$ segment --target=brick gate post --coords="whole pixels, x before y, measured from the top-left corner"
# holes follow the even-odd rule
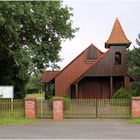
[[[64,117],[64,101],[62,97],[54,97],[53,100],[53,119],[56,120],[62,120]]]
[[[25,117],[30,118],[35,118],[36,116],[36,99],[34,98],[28,98],[30,99],[25,99]]]
[[[132,97],[132,102],[131,107],[132,105],[131,110],[131,116],[134,117],[140,117],[140,97]]]

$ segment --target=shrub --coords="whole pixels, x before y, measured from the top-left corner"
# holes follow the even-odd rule
[[[53,98],[53,95],[51,95],[45,94],[44,96],[46,100],[49,100]]]
[[[121,87],[120,89],[116,91],[116,92],[112,97],[112,99],[131,99],[131,95],[123,88]]]
[[[54,96],[54,85],[51,85],[48,92],[46,92],[48,93],[44,95],[45,99],[49,100],[50,99]],[[48,86],[47,87],[48,89]]]
[[[134,96],[140,96],[140,87],[135,81],[132,83],[131,90],[131,95]]]
[[[64,110],[67,110],[69,107],[69,102],[71,98],[68,96],[63,96],[64,102]]]
[[[68,96],[63,96],[64,102],[66,102],[70,101],[71,98]]]

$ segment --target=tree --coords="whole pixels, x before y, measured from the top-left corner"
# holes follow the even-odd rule
[[[136,38],[136,42],[138,46],[138,47],[133,46],[135,47],[131,50],[128,50],[128,59],[129,65],[128,69],[129,67],[128,71],[135,79],[135,80],[132,84],[132,95],[135,96],[140,96],[140,35],[139,33],[137,40]]]
[[[51,67],[53,69],[58,68],[56,64],[60,59],[59,53],[61,49],[61,42],[66,39],[72,39],[74,36],[74,34],[77,30],[77,28],[73,28],[71,19],[70,19],[73,15],[71,12],[72,9],[66,6],[64,7],[61,1],[14,1],[16,2],[8,1],[0,2],[0,34],[1,32],[0,39],[0,84],[3,85],[12,84],[15,88],[15,98],[24,98],[24,92],[25,86],[29,78],[29,74],[34,72],[34,73],[44,68]]]
[[[39,74],[37,73],[35,74],[30,76],[29,80],[26,86],[26,92],[29,93],[38,93],[42,91],[43,91],[44,85],[45,84],[41,83],[42,74],[40,72]]]

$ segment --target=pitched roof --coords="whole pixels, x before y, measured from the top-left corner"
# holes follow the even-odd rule
[[[82,52],[74,59],[65,67],[60,71],[45,71],[42,78],[41,82],[45,83],[49,82],[55,78],[56,77],[62,72],[66,69],[68,69],[66,68],[70,65],[81,55],[90,47],[92,47],[99,51],[101,55],[104,54],[101,50],[100,50],[94,45],[92,44],[89,46]]]
[[[89,47],[93,47],[98,50],[101,54],[101,55],[105,53],[103,52],[93,44],[92,43],[84,50],[76,57],[67,65],[59,72],[57,76],[62,72],[70,66],[68,65],[71,65],[75,60],[76,62],[76,59],[86,51]]]
[[[106,51],[105,53],[101,53],[103,54],[91,65],[92,66],[88,68],[90,69],[88,69],[79,77],[74,81],[70,84],[74,84],[80,81],[91,68],[103,58],[109,51],[110,50]]]
[[[43,76],[41,82],[45,83],[49,82],[54,79],[54,77],[61,71],[45,71],[43,74]]]
[[[116,18],[113,28],[108,40],[105,42],[105,48],[109,48],[111,44],[112,45],[126,45],[128,47],[131,43],[127,38],[124,32],[118,19],[119,18]]]

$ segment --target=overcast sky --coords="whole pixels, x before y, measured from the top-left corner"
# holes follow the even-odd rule
[[[124,1],[120,0],[113,2],[110,0],[103,0],[105,1],[97,0],[99,1],[91,0],[64,0],[63,3],[68,6],[73,8],[73,12],[74,16],[72,18],[73,23],[73,27],[78,27],[80,28],[78,32],[76,33],[76,37],[71,40],[68,40],[63,43],[62,44],[62,50],[60,54],[63,61],[59,63],[59,67],[63,68],[70,62],[80,53],[85,49],[92,43],[102,51],[105,52],[104,44],[107,40],[109,36],[116,18],[117,16],[127,37],[132,43],[131,48],[135,45],[135,40],[137,36],[140,31],[140,1]]]

